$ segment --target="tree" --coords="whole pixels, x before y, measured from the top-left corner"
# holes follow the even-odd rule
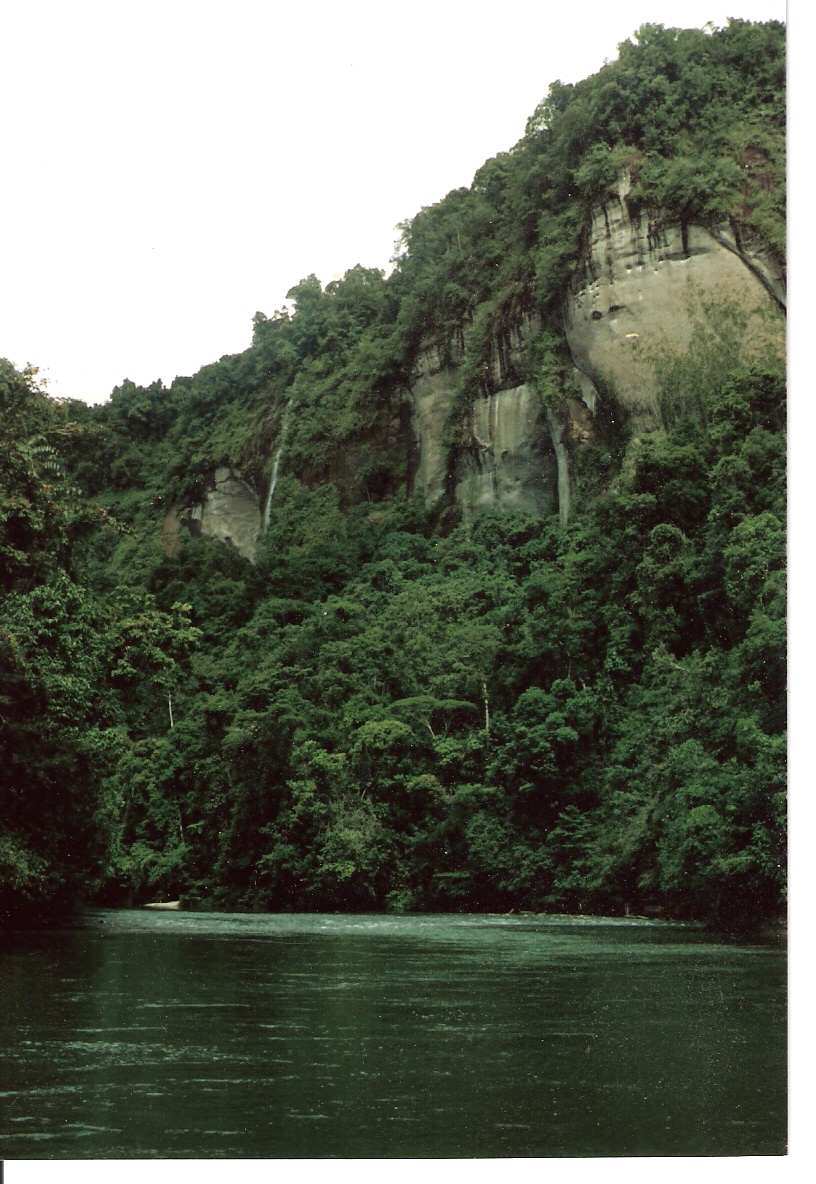
[[[107,844],[108,804],[105,787],[119,748],[116,708],[103,684],[99,609],[68,571],[77,520],[84,516],[78,493],[66,479],[57,446],[63,436],[58,410],[35,384],[33,371],[19,372],[0,362],[0,599],[0,765],[0,914],[72,904],[78,895],[98,882]]]

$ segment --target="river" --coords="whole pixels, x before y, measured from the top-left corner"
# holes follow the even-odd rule
[[[0,1010],[0,1159],[248,1158],[252,1159],[781,1155],[786,1143],[785,950],[773,944],[732,944],[691,926],[642,922],[483,916],[394,916],[243,915],[103,910],[90,912],[80,927],[5,936],[0,947],[3,1004]]]

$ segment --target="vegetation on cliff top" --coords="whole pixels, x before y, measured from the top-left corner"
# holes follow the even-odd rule
[[[252,347],[166,387],[121,384],[104,407],[54,403],[38,390],[34,373],[0,370],[0,758],[0,908],[6,914],[84,895],[111,902],[177,895],[230,908],[658,911],[737,923],[778,912],[784,887],[784,377],[781,362],[738,369],[701,384],[692,354],[667,366],[661,400],[673,409],[670,425],[621,457],[609,441],[581,460],[579,514],[568,524],[494,512],[458,526],[410,496],[410,461],[392,424],[422,344],[457,351],[463,403],[491,382],[491,351],[513,320],[534,311],[544,326],[536,354],[556,375],[563,346],[559,315],[590,211],[628,167],[634,183],[630,200],[682,225],[730,220],[736,236],[756,236],[780,259],[784,252],[784,27],[736,21],[713,33],[646,26],[596,75],[575,86],[553,85],[515,148],[480,167],[473,182],[405,224],[392,275],[358,266],[325,289],[311,276],[290,291],[293,309],[254,318]],[[160,548],[159,523],[175,497],[195,497],[218,464],[236,465],[262,488],[287,406],[287,456],[255,566],[221,545],[186,536],[172,557]]]

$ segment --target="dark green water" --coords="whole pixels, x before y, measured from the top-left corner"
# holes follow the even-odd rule
[[[773,946],[724,944],[692,928],[644,923],[565,921],[496,917],[364,917],[219,915],[133,912],[90,913],[87,928],[5,938],[0,951],[2,1006],[0,1017],[0,1158],[380,1158],[777,1155],[785,1151],[785,952]]]

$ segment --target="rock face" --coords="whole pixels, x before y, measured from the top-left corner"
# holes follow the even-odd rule
[[[179,528],[184,525],[193,537],[201,536],[221,541],[229,545],[250,561],[254,561],[258,537],[261,529],[261,514],[258,499],[243,477],[233,469],[220,466],[213,475],[211,488],[206,491],[203,500],[191,505],[175,505],[165,518],[162,530],[163,545],[166,553],[173,554],[179,545]]]
[[[426,358],[425,367],[412,387],[415,443],[417,459],[413,490],[422,494],[428,506],[437,503],[450,485],[466,519],[489,507],[546,515],[558,506],[558,478],[557,463],[546,415],[536,391],[524,384],[492,393],[476,400],[460,425],[449,422],[457,391],[457,370],[448,368],[433,373]],[[451,454],[456,458],[449,470]]]
[[[420,368],[411,389],[413,408],[413,426],[416,461],[413,482],[413,491],[423,494],[426,505],[433,505],[443,496],[447,484],[450,441],[449,419],[456,389],[457,373],[455,369],[434,367],[436,359],[425,354],[420,360]]]
[[[672,354],[682,357],[699,328],[725,315],[738,325],[746,362],[769,346],[784,353],[784,276],[760,246],[743,242],[729,224],[709,229],[664,223],[637,210],[630,198],[630,178],[622,175],[616,197],[595,209],[588,235],[586,255],[564,309],[564,329],[574,364],[571,386],[559,407],[545,406],[529,377],[530,347],[542,327],[536,313],[521,311],[493,335],[486,357],[482,394],[469,402],[462,401],[460,369],[465,360],[466,326],[454,341],[427,341],[407,391],[394,392],[388,409],[355,446],[345,448],[322,475],[297,474],[307,483],[327,479],[359,496],[360,476],[366,469],[365,493],[374,500],[405,487],[433,507],[452,494],[465,520],[488,508],[545,516],[558,512],[563,523],[569,519],[576,451],[597,437],[599,411],[614,419],[619,406],[625,411],[631,435],[662,427],[656,361]],[[229,544],[252,561],[263,524],[258,498],[241,473],[226,467],[216,469],[206,493],[195,504],[176,504],[164,520],[163,541],[168,554],[178,548],[179,528]],[[266,521],[286,440],[291,401],[278,432],[266,505]],[[602,406],[610,394],[617,403]]]
[[[461,349],[449,346],[445,360],[439,347],[429,346],[421,355],[411,390],[416,463],[413,478],[413,490],[422,494],[427,505],[435,504],[450,488],[466,520],[485,508],[521,511],[543,517],[559,506],[559,470],[558,447],[538,393],[526,383],[512,383],[513,377],[526,372],[529,344],[540,326],[535,314],[525,314],[513,326],[493,340],[485,376],[492,391],[476,399],[456,423],[451,421],[459,384],[457,362],[461,361]],[[561,424],[555,427],[560,442]]]
[[[465,447],[460,451],[456,471],[455,495],[466,519],[489,507],[521,511],[538,516],[548,515],[558,508],[558,464],[548,420],[537,392],[526,384],[515,388],[498,391],[474,403],[465,430]]]
[[[594,210],[586,262],[578,276],[564,316],[566,336],[578,371],[597,385],[606,384],[631,417],[635,430],[658,426],[657,385],[653,356],[661,350],[685,351],[706,310],[731,308],[746,319],[745,355],[758,355],[768,343],[784,349],[784,328],[775,310],[784,302],[784,280],[765,254],[739,247],[728,225],[713,233],[699,226],[671,226],[650,222],[646,215],[631,210],[627,200],[631,186],[628,175],[622,176],[617,198]]]
[[[451,422],[459,385],[457,366],[462,360],[462,346],[430,347],[421,356],[412,387],[416,465],[413,486],[432,505],[451,489],[466,519],[488,507],[546,515],[557,509],[565,523],[569,514],[573,450],[591,440],[600,398],[611,394],[627,416],[631,433],[661,428],[657,363],[672,353],[682,357],[700,328],[730,318],[746,362],[769,347],[784,352],[784,277],[761,247],[741,242],[728,224],[713,229],[652,221],[629,202],[630,176],[621,176],[617,197],[594,210],[586,255],[565,310],[565,331],[574,364],[574,391],[558,411],[546,410],[532,387],[523,382],[528,370],[529,347],[540,326],[534,314],[521,315],[516,325],[494,339],[485,371],[485,394]]]

